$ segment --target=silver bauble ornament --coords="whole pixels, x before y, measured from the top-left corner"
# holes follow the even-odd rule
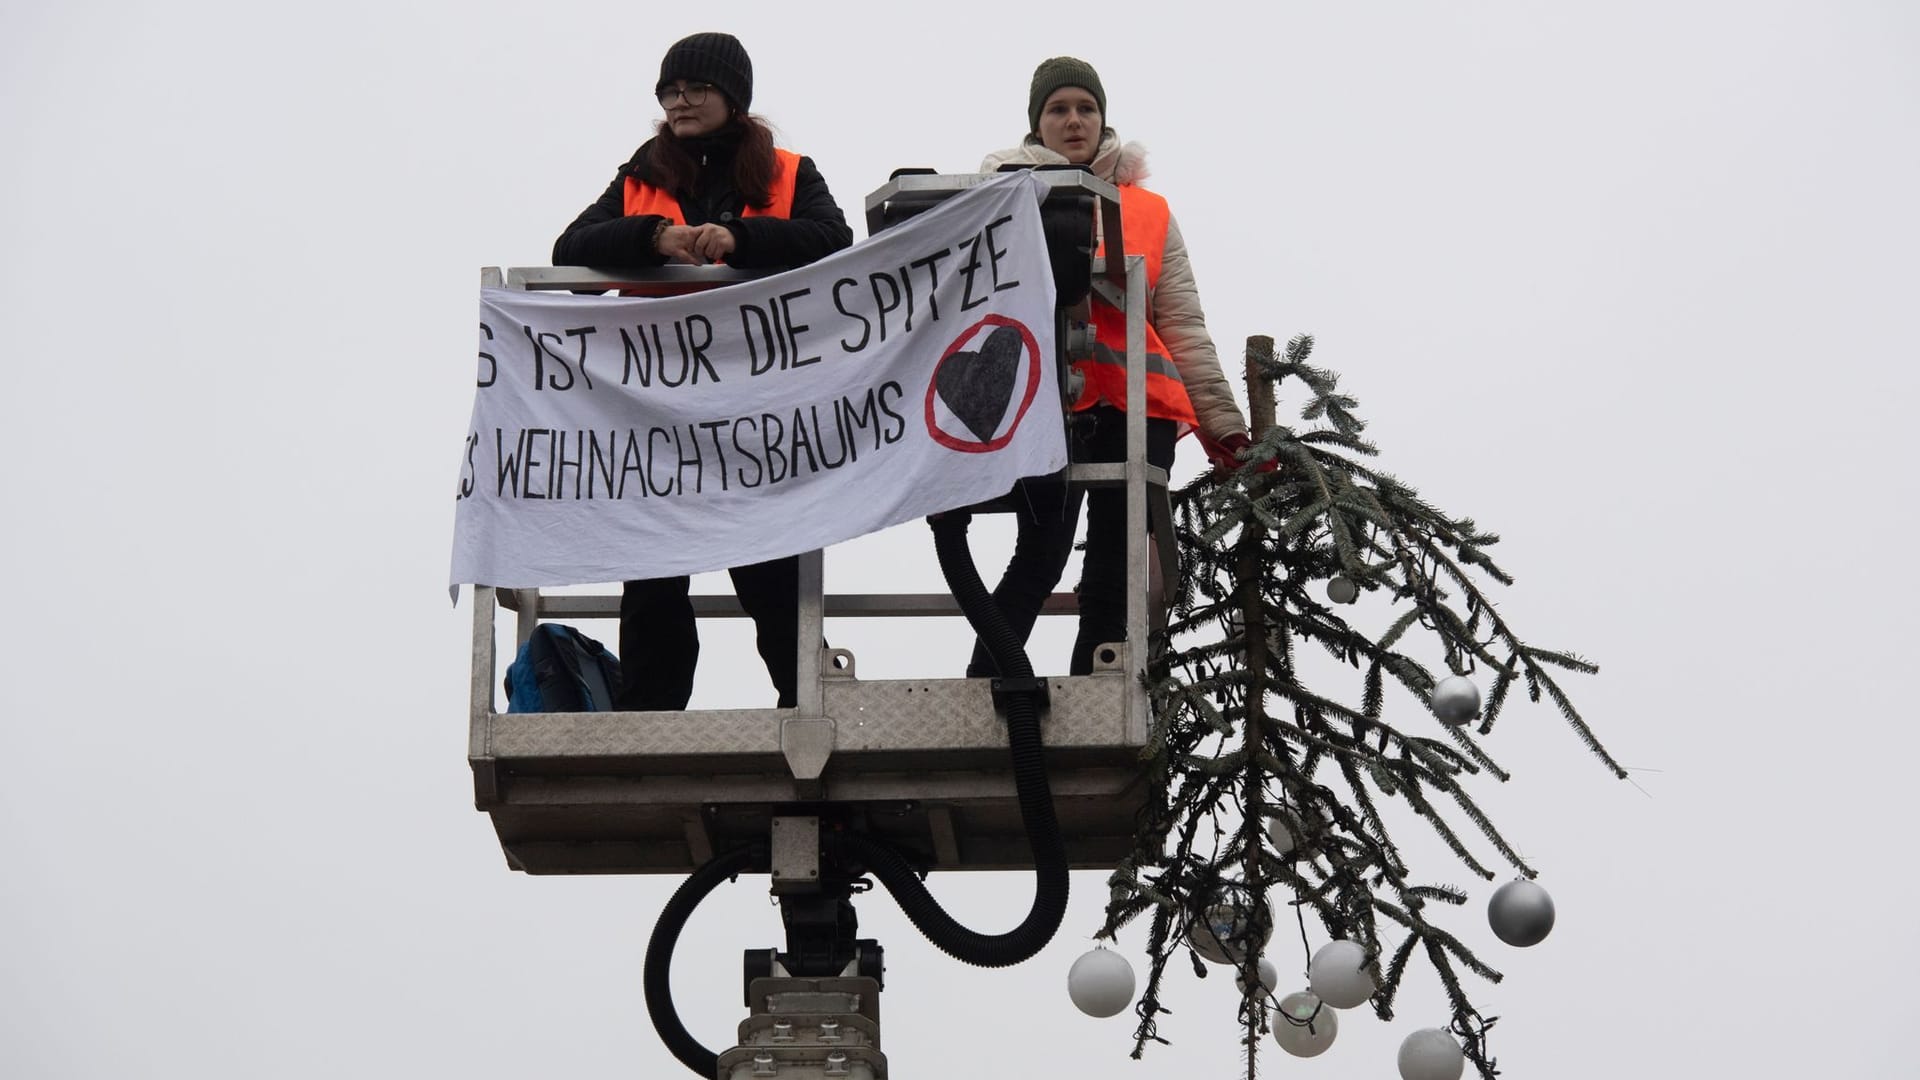
[[[1329,580],[1327,587],[1327,593],[1330,600],[1342,604],[1356,604],[1359,593],[1359,588],[1356,582],[1343,576],[1335,576]]]
[[[1269,839],[1277,854],[1284,855],[1290,854],[1298,846],[1297,831],[1300,827],[1290,815],[1276,814],[1270,818],[1267,831]]]
[[[1274,1039],[1279,1046],[1291,1055],[1304,1058],[1316,1056],[1328,1048],[1337,1036],[1338,1026],[1337,1013],[1310,991],[1299,991],[1288,995],[1279,1002],[1278,1015],[1271,1024]]]
[[[1263,957],[1258,964],[1259,977],[1264,990],[1264,995],[1271,995],[1277,987],[1277,969],[1271,961]],[[1244,997],[1247,993],[1247,988],[1244,981],[1244,972],[1236,967],[1235,986]]]
[[[1209,907],[1205,917],[1191,924],[1187,935],[1189,943],[1201,957],[1214,963],[1237,964],[1245,955],[1246,941],[1252,921],[1243,902],[1231,899],[1219,899]],[[1271,934],[1271,920],[1268,921],[1263,943]]]
[[[1327,1004],[1335,1008],[1353,1008],[1366,1002],[1377,989],[1371,976],[1365,969],[1365,951],[1358,943],[1336,939],[1321,947],[1312,957],[1308,971],[1310,989]]]
[[[1555,922],[1555,908],[1551,897],[1544,888],[1531,880],[1520,878],[1509,882],[1496,890],[1489,903],[1488,910],[1489,923],[1496,936],[1509,945],[1525,948],[1537,944],[1548,936]]]
[[[1246,922],[1242,914],[1235,906],[1228,904],[1215,904],[1208,909],[1204,917],[1190,925],[1187,936],[1189,944],[1202,958],[1214,963],[1225,964],[1235,962],[1229,950],[1229,943],[1237,941],[1245,932]]]
[[[1481,706],[1480,692],[1475,684],[1464,676],[1451,675],[1436,681],[1431,694],[1430,705],[1434,715],[1444,723],[1451,725],[1462,725],[1472,720],[1479,714]]]
[[[1130,963],[1118,953],[1102,947],[1086,952],[1074,962],[1068,973],[1068,993],[1075,1006],[1088,1015],[1101,1018],[1113,1016],[1126,1009],[1132,1000],[1135,986],[1135,975]]]
[[[1438,1028],[1424,1028],[1411,1033],[1402,1043],[1398,1053],[1397,1065],[1403,1080],[1459,1080],[1463,1073],[1465,1062],[1464,1055],[1459,1045],[1450,1034]]]

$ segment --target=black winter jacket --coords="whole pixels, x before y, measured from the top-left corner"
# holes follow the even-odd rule
[[[731,187],[732,160],[738,141],[738,132],[723,132],[694,143],[704,163],[694,191],[676,193],[687,225],[721,224],[732,232],[737,246],[725,261],[735,269],[786,269],[807,264],[851,245],[853,233],[811,158],[802,157],[798,163],[791,218],[741,217],[746,199]],[[625,216],[625,180],[630,176],[651,184],[648,166],[650,139],[620,169],[602,196],[580,214],[555,242],[552,258],[555,266],[634,268],[662,265],[666,259],[652,248],[651,239],[661,219],[658,215]]]

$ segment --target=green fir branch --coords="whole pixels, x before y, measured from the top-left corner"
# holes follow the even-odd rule
[[[1380,454],[1335,373],[1310,363],[1314,340],[1301,334],[1278,357],[1268,348],[1250,349],[1249,364],[1266,386],[1305,387],[1301,428],[1275,424],[1254,434],[1252,459],[1275,462],[1272,473],[1247,466],[1224,477],[1202,476],[1175,495],[1173,519],[1180,576],[1166,634],[1155,647],[1146,680],[1154,712],[1143,762],[1155,792],[1139,819],[1134,851],[1110,877],[1105,934],[1150,913],[1148,984],[1137,1005],[1134,1057],[1159,1035],[1162,984],[1171,956],[1186,950],[1185,932],[1223,887],[1254,897],[1283,896],[1303,914],[1310,909],[1328,935],[1359,943],[1381,973],[1375,1009],[1387,1017],[1414,956],[1424,956],[1442,980],[1467,1054],[1485,1079],[1496,1075],[1483,1035],[1492,1022],[1474,1011],[1459,980],[1463,971],[1497,982],[1500,976],[1425,915],[1429,905],[1457,906],[1466,895],[1450,886],[1414,885],[1388,826],[1389,810],[1425,821],[1469,873],[1492,877],[1465,844],[1463,820],[1527,877],[1533,875],[1472,798],[1466,783],[1509,778],[1467,730],[1443,725],[1445,740],[1407,733],[1386,721],[1389,679],[1427,711],[1435,675],[1407,643],[1410,635],[1439,648],[1452,671],[1485,669],[1493,674],[1477,734],[1486,736],[1520,684],[1533,702],[1547,697],[1588,747],[1620,775],[1548,668],[1592,675],[1598,668],[1570,652],[1528,646],[1503,619],[1486,590],[1513,581],[1487,553],[1500,538],[1471,519],[1444,514],[1396,476],[1367,462]],[[1385,631],[1369,635],[1308,589],[1339,573],[1396,608]],[[1356,672],[1358,704],[1296,667],[1296,647],[1310,641]],[[1266,1013],[1258,994],[1243,996],[1239,1007],[1250,1079]],[[1271,845],[1266,825],[1280,813],[1299,831],[1285,856]],[[1386,954],[1375,917],[1402,925],[1407,934]],[[1338,791],[1315,778],[1328,766],[1342,777]],[[1240,963],[1249,975],[1261,950],[1257,944]],[[1263,901],[1252,915],[1257,924],[1270,917]]]

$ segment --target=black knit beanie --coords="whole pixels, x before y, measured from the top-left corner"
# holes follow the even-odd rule
[[[663,58],[656,92],[677,79],[707,82],[719,89],[740,112],[750,109],[753,85],[752,66],[748,54],[738,39],[728,33],[704,32],[685,37],[671,46]]]
[[[1081,87],[1092,94],[1102,114],[1102,124],[1106,124],[1107,102],[1098,74],[1091,65],[1077,58],[1063,56],[1046,59],[1035,70],[1031,84],[1029,106],[1029,132],[1037,131],[1039,119],[1046,100],[1056,91],[1063,87],[1074,86]]]

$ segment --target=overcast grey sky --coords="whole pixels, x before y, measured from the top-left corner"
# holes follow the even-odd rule
[[[1230,358],[1247,335],[1311,332],[1360,402],[1392,472],[1505,535],[1506,613],[1529,637],[1600,661],[1576,696],[1635,784],[1614,783],[1547,708],[1512,713],[1491,744],[1517,780],[1485,798],[1560,905],[1554,937],[1526,953],[1493,944],[1479,913],[1489,887],[1430,859],[1425,875],[1475,888],[1455,924],[1509,979],[1474,989],[1509,1077],[1900,1077],[1918,943],[1909,845],[1916,587],[1905,566],[1917,519],[1908,430],[1920,356],[1920,13],[1904,3],[1288,4],[1251,8],[1028,5],[166,4],[0,4],[0,447],[7,461],[0,808],[0,1075],[26,1078],[679,1076],[644,1017],[638,967],[669,879],[532,879],[509,872],[473,799],[464,755],[468,613],[445,602],[452,490],[470,397],[476,268],[534,264],[651,129],[659,54],[688,31],[733,30],[755,58],[755,108],[818,164],[851,218],[898,164],[964,171],[1023,133],[1027,77],[1039,58],[1073,52],[1099,67],[1120,134],[1143,141],[1187,237],[1216,338]],[[879,896],[861,903],[862,928],[889,948],[884,1040],[896,1077],[1229,1075],[1237,1065],[1231,979],[1170,976],[1168,1046],[1128,1063],[1128,1021],[1088,1021],[1065,998],[1065,969],[1099,923],[1100,876],[1081,874],[1062,938],[1022,968],[981,973],[940,956]],[[683,1016],[711,1047],[738,1022],[738,951],[778,943],[778,915],[749,879],[701,909],[675,972]],[[1350,1012],[1330,1053],[1299,1063],[1269,1047],[1267,1075],[1390,1078],[1399,1038],[1445,1017],[1437,985],[1415,977],[1391,1026]],[[963,637],[956,627],[830,627],[870,673],[958,674]],[[908,527],[828,554],[830,588],[937,588],[924,529]],[[711,632],[696,704],[760,704],[760,668],[738,627]],[[934,879],[961,917],[997,929],[1026,909],[1030,878]],[[1050,627],[1034,647],[1041,666],[1063,666],[1065,633]]]

